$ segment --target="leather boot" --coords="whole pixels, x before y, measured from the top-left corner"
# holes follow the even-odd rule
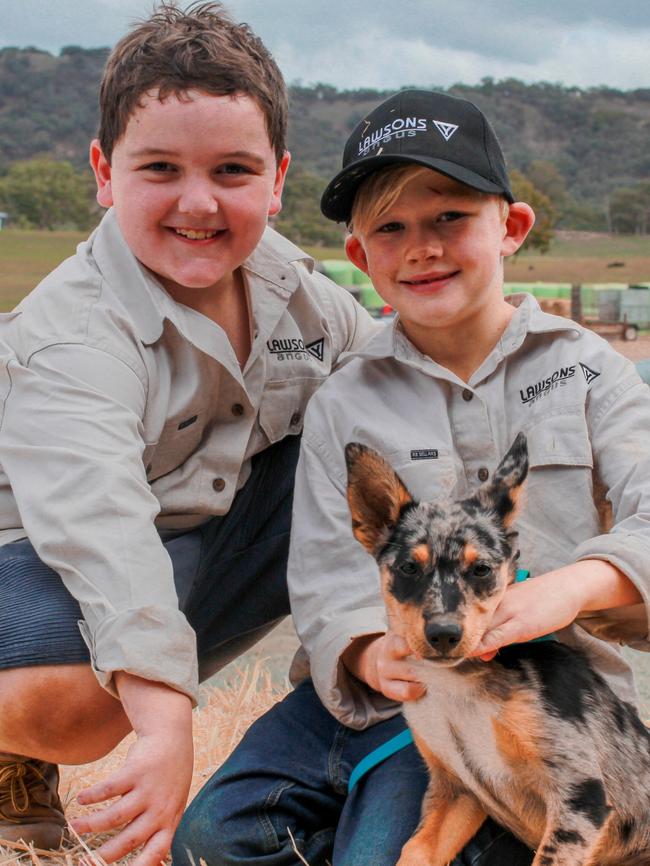
[[[38,848],[47,850],[60,848],[65,820],[63,809],[58,793],[59,772],[57,765],[14,754],[0,753],[0,845],[3,840],[12,842],[21,840]]]

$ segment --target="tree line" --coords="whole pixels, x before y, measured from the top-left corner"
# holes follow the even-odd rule
[[[540,251],[548,248],[554,227],[643,234],[650,234],[650,89],[623,92],[603,87],[584,90],[545,83],[527,85],[512,79],[496,82],[486,77],[478,86],[455,85],[447,91],[475,102],[492,119],[507,158],[515,192],[534,206],[539,216],[532,242]],[[10,214],[12,224],[45,228],[72,226],[85,229],[97,222],[99,212],[94,202],[92,178],[86,164],[87,145],[97,126],[97,88],[108,49],[85,49],[69,46],[58,57],[37,49],[0,49],[0,209]],[[277,227],[298,243],[309,245],[339,245],[343,230],[321,217],[317,204],[327,179],[340,168],[341,145],[358,120],[388,93],[369,89],[339,90],[328,85],[291,86],[289,141],[293,162]]]

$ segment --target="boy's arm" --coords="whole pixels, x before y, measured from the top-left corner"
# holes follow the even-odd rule
[[[576,562],[509,588],[493,619],[491,628],[477,650],[477,655],[493,653],[500,646],[537,637],[563,628],[575,620],[594,636],[626,644],[650,652],[649,626],[650,606],[650,452],[650,388],[642,382],[630,363],[612,351],[597,363],[587,360],[603,373],[593,381],[588,399],[587,420],[595,466],[607,490],[613,513],[612,531],[583,541],[575,552]]]
[[[136,862],[141,866],[155,866],[165,854],[187,798],[192,769],[191,707],[197,691],[195,635],[178,609],[171,564],[153,523],[159,506],[146,481],[142,458],[141,421],[145,391],[134,371],[115,357],[84,346],[69,345],[37,352],[28,369],[13,360],[7,364],[0,443],[3,468],[9,478],[26,531],[41,559],[57,571],[81,606],[86,622],[82,623],[97,677],[120,701],[138,737],[121,769],[80,798],[88,803],[119,795],[117,802],[76,824],[80,831],[126,827],[100,851],[109,861],[144,843],[146,847]]]
[[[355,651],[365,649],[386,632],[386,615],[380,592],[377,564],[353,537],[346,495],[346,470],[344,460],[344,446],[330,426],[318,394],[312,399],[307,413],[295,483],[293,517],[288,570],[288,579],[292,613],[297,632],[309,657],[311,674],[316,690],[327,709],[347,726],[360,729],[395,714],[398,697],[386,698],[376,686],[381,684],[370,675],[365,652],[360,654],[360,668],[353,658]],[[398,657],[392,660],[398,665],[408,665]],[[407,680],[409,673],[405,672],[398,679]]]
[[[582,626],[584,616],[593,611],[607,611],[641,605],[642,597],[635,585],[617,568],[605,560],[586,559],[510,586],[492,618],[489,628],[473,655],[489,660],[500,647],[541,637],[564,628],[580,617]]]
[[[55,570],[80,605],[85,620],[81,625],[98,681],[116,697],[112,672],[123,669],[144,679],[159,680],[195,699],[198,688],[195,635],[178,608],[171,563],[153,523],[160,507],[147,482],[143,457],[142,419],[146,392],[139,378],[127,364],[109,354],[87,346],[70,344],[48,348],[33,354],[28,368],[10,360],[5,368],[8,380],[0,437],[1,464],[9,480],[25,531],[41,560]]]
[[[81,792],[77,798],[82,805],[98,804],[115,797],[120,798],[106,808],[73,821],[72,826],[79,833],[99,833],[122,827],[121,831],[102,845],[95,853],[110,863],[140,846],[144,846],[135,862],[139,866],[157,866],[168,854],[174,832],[186,805],[192,776],[193,754],[191,703],[188,697],[159,683],[147,681],[118,671],[115,678],[120,699],[137,736],[122,767],[106,779]]]

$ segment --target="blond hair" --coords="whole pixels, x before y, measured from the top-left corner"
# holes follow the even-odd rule
[[[392,164],[369,175],[362,183],[356,193],[352,208],[350,222],[348,226],[349,231],[357,236],[364,233],[370,224],[393,206],[409,182],[415,178],[435,170],[416,164]],[[501,195],[482,192],[465,185],[469,193],[474,194],[479,197],[497,199],[502,219],[505,221],[509,212],[509,202]]]

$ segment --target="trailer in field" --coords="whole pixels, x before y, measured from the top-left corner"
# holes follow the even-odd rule
[[[584,321],[586,325],[600,332],[608,332],[619,333],[624,340],[637,340],[639,330],[650,328],[650,283],[642,283],[623,287],[603,287],[597,294],[597,313],[596,317],[585,314]]]

